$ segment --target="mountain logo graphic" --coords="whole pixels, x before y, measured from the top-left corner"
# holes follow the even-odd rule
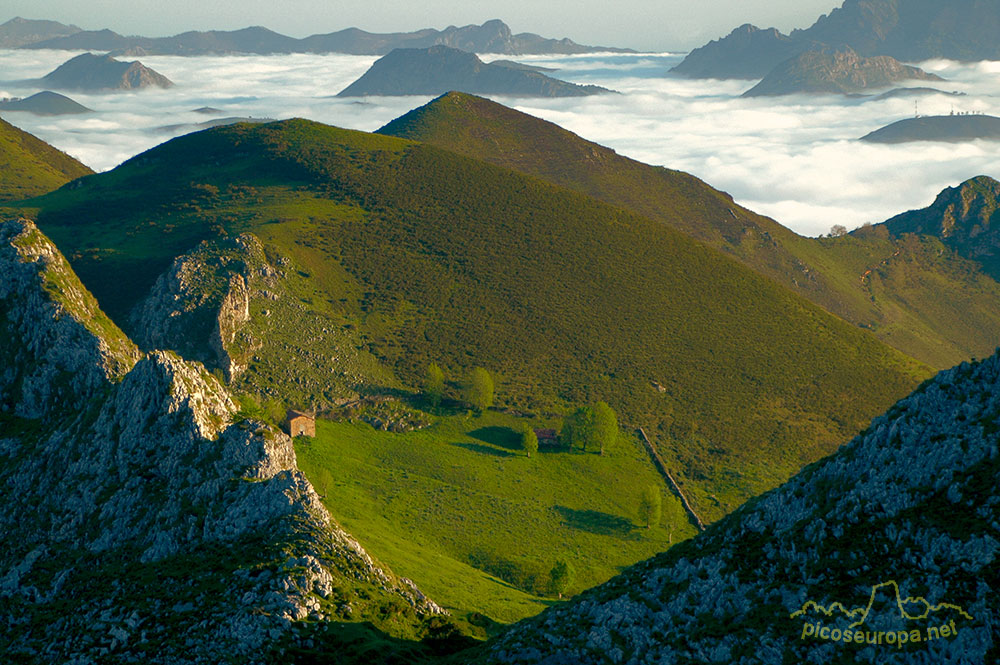
[[[958,605],[942,602],[934,605],[923,597],[903,597],[895,579],[873,585],[866,605],[849,608],[839,601],[824,605],[812,600],[806,601],[800,609],[789,615],[791,619],[805,618],[801,639],[812,638],[818,640],[862,644],[887,644],[901,649],[904,645],[958,636],[960,628],[955,619],[973,621],[973,617]],[[882,590],[890,590],[894,606],[893,615],[898,611],[898,617],[878,615],[903,623],[903,630],[880,630],[871,625],[872,611]],[[915,627],[908,622],[926,621],[930,625]],[[823,618],[834,621],[836,625],[823,625]],[[851,622],[843,627],[844,619]]]

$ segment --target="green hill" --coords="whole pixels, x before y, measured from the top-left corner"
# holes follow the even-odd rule
[[[419,386],[428,362],[438,362],[453,380],[479,364],[498,375],[500,406],[539,413],[566,413],[573,405],[607,399],[629,426],[646,426],[708,519],[714,519],[818,457],[927,375],[926,369],[859,330],[709,248],[666,226],[535,179],[424,144],[293,120],[265,125],[218,128],[170,141],[76,187],[31,202],[42,228],[64,248],[82,279],[119,323],[173,260],[203,240],[248,231],[256,232],[274,265],[298,286],[299,303],[327,318],[326,330],[344,330],[406,386]],[[317,371],[312,361],[289,355],[288,381],[306,384]],[[259,344],[286,349],[297,331],[279,326]],[[357,370],[356,386],[369,391],[388,384]],[[332,396],[318,391],[301,399],[329,404]]]
[[[90,169],[71,157],[28,133],[0,119],[0,201],[10,201],[29,198],[48,192],[76,178],[92,173]]]
[[[936,367],[947,367],[973,356],[982,357],[992,352],[1000,341],[1000,318],[993,315],[1000,302],[1000,285],[951,251],[935,252],[933,240],[919,253],[911,241],[864,229],[852,238],[804,238],[768,218],[736,205],[731,197],[688,174],[631,160],[553,124],[470,94],[448,93],[386,125],[378,132],[422,141],[548,180],[664,223],[713,246],[840,317],[868,329],[899,350]],[[877,273],[878,284],[872,287],[871,273]]]

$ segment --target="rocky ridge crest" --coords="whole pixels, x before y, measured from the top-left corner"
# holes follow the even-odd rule
[[[218,662],[223,655],[247,662],[266,662],[293,639],[301,621],[354,621],[377,617],[391,606],[395,621],[414,626],[443,611],[408,582],[385,569],[331,518],[305,476],[298,470],[290,437],[260,422],[242,419],[225,388],[199,364],[187,362],[170,352],[156,351],[142,356],[114,326],[91,329],[101,314],[55,248],[29,221],[0,223],[0,314],[17,351],[15,367],[38,365],[41,369],[28,376],[35,386],[65,375],[69,391],[15,390],[6,374],[2,394],[7,411],[0,412],[0,531],[6,535],[0,560],[0,625],[10,658],[67,662]],[[42,281],[58,275],[57,288]],[[74,402],[73,393],[89,397]]]

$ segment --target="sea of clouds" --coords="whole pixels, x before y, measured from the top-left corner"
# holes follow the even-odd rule
[[[852,228],[867,222],[877,223],[903,211],[928,205],[940,190],[982,173],[1000,178],[1000,143],[980,141],[960,144],[928,143],[882,145],[859,142],[857,138],[892,122],[912,116],[974,111],[1000,116],[1000,63],[925,62],[920,65],[948,80],[934,87],[967,93],[962,97],[935,95],[916,99],[898,98],[878,101],[832,96],[797,96],[745,99],[740,97],[755,81],[692,81],[669,77],[666,72],[683,57],[675,54],[594,54],[579,56],[527,56],[517,60],[558,69],[552,75],[574,82],[601,85],[622,93],[583,98],[537,99],[495,97],[500,102],[556,123],[632,158],[690,172],[732,195],[740,203],[806,235],[824,234],[836,223]],[[88,115],[47,117],[5,112],[3,118],[73,155],[96,170],[105,170],[210,118],[194,110],[206,106],[220,109],[221,115],[279,119],[301,117],[367,132],[428,101],[431,97],[388,97],[340,100],[335,95],[367,70],[377,57],[297,54],[280,56],[142,57],[142,62],[173,80],[175,88],[101,94],[65,93],[96,112]],[[0,50],[0,96],[28,96],[41,88],[23,81],[41,77],[75,54],[62,51]]]

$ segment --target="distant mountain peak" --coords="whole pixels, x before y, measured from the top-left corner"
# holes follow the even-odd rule
[[[597,86],[578,85],[550,77],[540,72],[514,68],[509,66],[485,63],[474,53],[445,44],[437,44],[423,49],[397,49],[377,60],[365,74],[338,94],[339,98],[375,95],[439,95],[452,90],[459,90],[470,93],[538,97],[556,97],[579,96],[612,92]]]
[[[969,61],[1000,59],[1000,42],[995,38],[1000,26],[1000,4],[978,0],[951,0],[947,2],[935,2],[931,0],[846,0],[842,6],[819,18],[811,28],[794,30],[790,35],[757,29],[753,26],[742,25],[725,37],[693,50],[673,71],[679,75],[702,78],[761,78],[782,61],[795,54],[815,49],[817,44],[832,45],[847,44],[863,56],[891,56],[905,62],[916,62],[934,58],[945,58]],[[753,48],[747,47],[750,41],[754,42]]]
[[[761,82],[745,93],[745,97],[766,96],[801,93],[818,93],[847,94],[888,87],[900,81],[915,80],[942,81],[941,77],[926,72],[916,67],[905,65],[890,56],[863,57],[847,44],[835,47],[825,46],[798,54],[776,66]]]
[[[41,79],[44,83],[53,87],[65,89],[92,90],[136,89],[150,87],[168,88],[173,86],[172,82],[161,74],[145,66],[140,61],[122,62],[107,54],[83,53],[67,61]]]

